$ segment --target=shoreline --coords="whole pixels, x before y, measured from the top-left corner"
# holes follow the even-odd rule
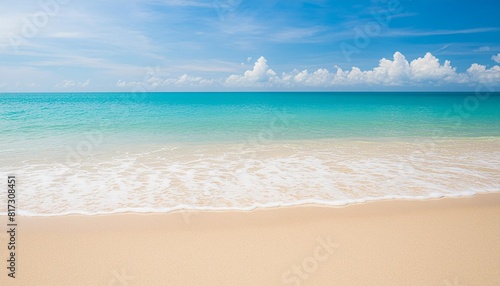
[[[18,249],[19,262],[17,278],[7,280],[5,269],[0,272],[0,283],[11,285],[268,285],[498,285],[500,279],[500,192],[466,197],[419,200],[391,200],[363,203],[339,207],[319,206],[315,205],[261,209],[250,211],[182,211],[159,214],[125,214],[86,216],[76,215],[49,217],[18,217],[19,226]],[[0,241],[5,241],[6,233],[1,231]]]
[[[231,148],[195,148],[189,145],[178,149],[142,149],[132,153],[118,149],[112,153],[102,152],[69,164],[64,164],[64,154],[57,160],[44,163],[39,159],[19,160],[10,166],[10,173],[5,175],[16,174],[25,196],[18,207],[27,215],[40,214],[66,214],[78,212],[88,214],[107,213],[120,211],[163,212],[179,207],[196,208],[209,206],[217,208],[253,208],[257,206],[274,207],[284,202],[318,203],[333,205],[363,201],[370,198],[425,197],[471,194],[475,191],[487,192],[500,191],[499,157],[500,153],[500,139],[481,139],[477,140],[430,141],[411,143],[340,143],[316,142],[281,145],[277,144],[261,145],[247,149],[236,145]],[[43,190],[60,190],[62,185],[65,192],[44,192]]]
[[[368,204],[380,202],[405,201],[422,201],[459,198],[471,198],[479,195],[500,194],[500,191],[475,192],[456,194],[438,194],[426,196],[387,196],[376,198],[351,199],[347,202],[336,201],[332,202],[323,201],[315,199],[306,199],[291,203],[281,203],[258,205],[254,205],[247,207],[216,207],[204,206],[196,207],[184,205],[169,208],[154,210],[154,211],[134,209],[129,210],[119,209],[109,212],[90,213],[80,212],[53,214],[32,214],[29,212],[18,211],[17,216],[29,218],[36,217],[56,217],[79,216],[103,216],[126,215],[160,215],[181,212],[179,213],[190,212],[212,212],[216,213],[223,212],[233,212],[240,213],[288,208],[299,208],[303,207],[310,208],[342,208],[351,206]],[[0,215],[7,215],[7,213],[0,212]]]

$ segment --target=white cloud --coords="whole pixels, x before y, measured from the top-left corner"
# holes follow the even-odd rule
[[[401,52],[395,52],[392,59],[382,58],[374,69],[362,70],[355,66],[346,71],[335,65],[336,71],[332,71],[322,68],[312,71],[295,69],[291,72],[278,75],[269,67],[266,59],[262,56],[254,64],[253,68],[246,71],[242,74],[234,74],[218,80],[184,74],[178,77],[170,78],[164,78],[153,76],[142,82],[128,82],[120,80],[115,86],[132,88],[142,86],[150,90],[163,87],[214,87],[218,86],[248,88],[282,88],[286,89],[315,88],[397,86],[440,86],[454,84],[492,83],[496,84],[500,83],[500,66],[494,66],[489,69],[482,65],[474,64],[464,73],[458,73],[447,59],[442,64],[439,59],[430,53],[409,62]]]
[[[201,77],[192,76],[184,74],[176,78],[169,78],[165,79],[156,76],[152,76],[142,82],[134,81],[128,81],[118,80],[115,86],[122,88],[139,88],[152,91],[161,87],[172,86],[186,86],[197,87],[206,86],[210,85],[214,83],[213,79],[209,80]]]
[[[490,47],[488,46],[482,46],[480,47],[474,51],[478,52],[485,52],[490,50]]]
[[[312,27],[310,28],[291,28],[280,31],[274,34],[271,38],[272,41],[281,42],[295,42],[299,41],[302,42],[304,41],[308,38],[313,36],[324,29],[320,27]]]
[[[500,53],[496,55],[494,55],[492,56],[492,60],[496,62],[496,63],[500,63]]]
[[[323,86],[327,86],[331,84],[334,78],[333,74],[331,74],[328,70],[324,69],[319,69],[311,74],[306,70],[302,71],[298,73],[294,76],[290,77],[286,75],[281,78],[286,81],[292,80],[297,83],[307,86],[312,86],[316,87]]]
[[[128,87],[132,88],[138,86],[139,86],[143,83],[135,81],[133,81],[127,82],[122,80],[118,80],[118,82],[116,84],[117,87],[123,88]]]
[[[500,81],[500,66],[496,65],[488,69],[483,65],[480,65],[475,63],[471,65],[471,66],[467,71],[471,80],[482,83],[497,83],[497,85]]]
[[[469,34],[473,34],[489,32],[493,32],[500,31],[500,28],[496,27],[483,27],[481,28],[464,29],[456,30],[437,30],[421,31],[415,30],[399,29],[392,29],[392,31],[383,35],[387,37],[402,36],[431,36],[446,35]]]
[[[87,79],[85,82],[81,83],[77,83],[77,86],[81,87],[85,87],[89,85],[90,83],[90,79]]]
[[[374,84],[399,85],[406,81],[410,75],[411,71],[410,66],[404,55],[397,51],[393,56],[393,61],[384,58],[379,61],[379,66],[370,71],[366,71],[366,79],[367,83]]]
[[[267,64],[267,60],[262,56],[255,62],[253,69],[245,72],[243,76],[237,75],[232,75],[228,77],[225,81],[226,84],[231,86],[236,85],[248,86],[249,85],[259,85],[271,82],[277,80],[276,74],[273,70],[269,68]]]
[[[92,36],[83,33],[81,32],[68,32],[58,31],[60,32],[55,32],[51,34],[49,34],[46,36],[52,38],[65,39],[82,39],[89,38]]]
[[[434,56],[430,53],[426,53],[424,57],[413,60],[410,64],[410,68],[411,78],[416,81],[435,81],[454,82],[458,82],[462,81],[462,77],[456,73],[456,68],[453,68],[450,61],[446,60],[442,66],[439,62],[439,59]]]
[[[61,82],[55,85],[56,88],[68,89],[69,88],[83,88],[87,87],[90,83],[90,79],[88,79],[84,82],[78,82],[71,80],[64,80]]]
[[[370,70],[363,71],[357,67],[353,67],[349,70],[345,71],[338,67],[336,72],[331,72],[326,69],[319,69],[312,73],[310,73],[306,70],[299,72],[296,70],[289,74],[284,73],[280,80],[289,83],[285,86],[304,86],[327,87],[353,85],[375,85],[390,86],[417,85],[425,83],[463,83],[467,82],[467,76],[462,74],[458,74],[449,61],[445,61],[444,64],[440,64],[438,59],[429,52],[422,58],[417,58],[409,63],[402,53],[396,52],[393,56],[392,60],[384,58],[381,59],[378,66]]]
[[[201,77],[198,77],[190,76],[186,74],[185,74],[181,76],[175,82],[176,85],[186,85],[190,86],[207,85],[211,84],[214,81],[212,80],[208,80]]]

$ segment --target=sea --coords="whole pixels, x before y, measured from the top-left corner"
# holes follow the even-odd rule
[[[0,204],[7,206],[7,176],[16,176],[16,214],[25,216],[90,215],[132,212],[139,213],[154,213],[178,210],[240,210],[308,204],[339,206],[377,200],[400,199],[427,199],[464,196],[500,191],[500,93],[480,91],[476,92],[182,92],[158,93],[0,93],[0,176],[4,182],[4,194],[0,193]],[[7,213],[4,206],[0,214]]]

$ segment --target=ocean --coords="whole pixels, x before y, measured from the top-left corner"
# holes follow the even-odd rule
[[[348,93],[336,92],[206,92],[185,93],[0,93],[0,175],[6,180],[9,175],[16,175],[18,192],[17,210],[20,215],[43,216],[74,214],[102,214],[128,212],[165,212],[182,209],[217,210],[249,210],[258,207],[290,206],[310,203],[329,205],[339,205],[385,199],[422,199],[500,191],[500,93],[476,92],[451,93],[369,92]],[[0,199],[6,205],[7,195]]]

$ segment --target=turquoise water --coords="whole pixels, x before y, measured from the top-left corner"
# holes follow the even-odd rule
[[[128,211],[139,212],[159,212],[185,208],[204,209],[247,209],[258,207],[319,203],[335,205],[371,200],[394,198],[421,198],[468,195],[480,192],[500,191],[500,93],[481,94],[469,93],[259,93],[66,93],[0,94],[0,176],[17,175],[25,198],[20,203],[20,212],[25,215],[96,214]]]
[[[473,93],[161,93],[139,94],[115,93],[63,93],[59,94],[0,94],[0,122],[2,138],[10,138],[9,144],[15,143],[14,139],[22,140],[29,139],[42,143],[43,139],[62,138],[88,131],[96,128],[109,135],[113,145],[123,140],[164,142],[230,142],[246,140],[248,134],[262,133],[265,139],[285,140],[293,139],[438,136],[456,137],[500,136],[500,93],[492,93],[485,99],[480,99]]]

